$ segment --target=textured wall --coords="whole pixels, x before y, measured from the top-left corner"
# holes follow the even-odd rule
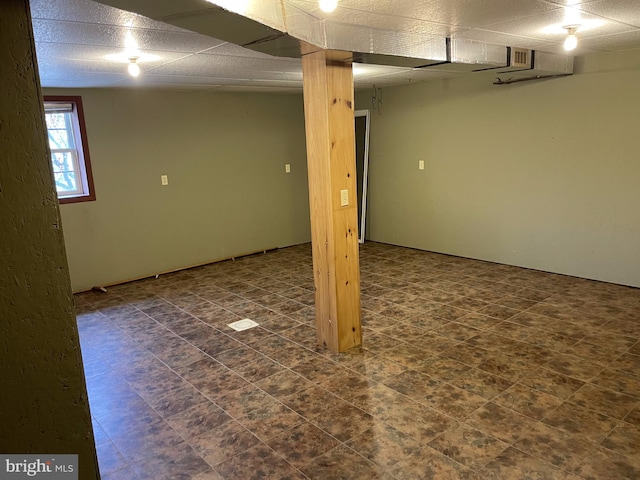
[[[640,118],[640,50],[629,52],[592,56],[579,60],[579,74],[564,78],[519,83],[507,86],[492,86],[493,75],[475,74],[453,79],[385,89],[382,115],[372,112],[368,205],[368,239],[640,287],[640,166],[637,141]],[[358,96],[360,106],[370,105],[370,91]],[[418,161],[425,161],[425,171],[418,170]]]
[[[0,82],[3,91],[0,97],[0,342],[0,377],[2,384],[0,398],[0,452],[23,453],[75,453],[80,455],[81,479],[98,479],[96,459],[77,332],[57,202],[45,140],[40,89],[35,66],[35,54],[27,0],[3,0],[0,4]]]
[[[267,249],[310,241],[309,208],[302,96],[247,93],[185,92],[132,89],[89,89],[85,90],[48,90],[44,93],[82,95],[97,201],[62,205],[61,210],[73,289],[80,290]],[[160,175],[168,175],[169,186],[161,186]],[[291,164],[291,174],[284,173],[286,163]]]

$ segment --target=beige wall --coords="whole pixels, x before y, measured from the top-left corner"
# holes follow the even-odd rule
[[[48,90],[44,93],[82,95],[97,201],[63,205],[61,209],[73,289],[76,291],[251,252],[310,241],[310,235],[303,107],[301,95],[243,94],[110,89],[106,90]],[[161,186],[160,175],[168,175],[169,186]],[[291,163],[292,174],[285,174],[285,163]]]
[[[592,56],[578,61],[578,74],[571,77],[493,87],[492,76],[476,74],[455,79],[384,89],[382,115],[372,112],[367,238],[374,240],[640,287],[640,132],[640,51],[626,53]],[[360,94],[357,101],[362,108],[370,104],[370,92]],[[425,160],[425,171],[418,171],[418,160]]]

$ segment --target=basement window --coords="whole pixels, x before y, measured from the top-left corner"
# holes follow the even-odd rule
[[[44,96],[44,102],[45,116],[49,148],[50,148],[54,179],[60,204],[90,201],[94,201],[95,197],[83,111],[81,97],[77,96]]]

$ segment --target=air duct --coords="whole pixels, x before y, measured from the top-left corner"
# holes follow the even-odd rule
[[[466,73],[474,71],[504,67],[509,66],[509,49],[503,46],[490,44],[466,39],[448,38],[446,40],[447,51],[446,60],[435,64],[420,66],[423,68],[434,71],[441,71]]]
[[[353,52],[355,62],[413,68],[447,60],[446,39],[435,35],[396,31],[347,23],[332,22],[312,15],[285,0],[211,0],[207,3],[201,0],[169,0],[161,2],[150,2],[146,0],[100,0],[100,3],[135,12],[156,20],[274,56],[301,58],[300,40],[321,48]]]
[[[511,74],[516,70],[528,70],[530,75],[540,75],[551,72],[572,70],[572,58],[540,53],[534,69],[534,52],[462,39],[452,39],[424,33],[401,31],[343,22],[317,17],[286,0],[174,0],[151,2],[145,0],[99,0],[100,3],[135,12],[166,23],[274,56],[300,58],[300,41],[325,49],[353,52],[352,60],[357,63],[458,72],[493,70]],[[504,77],[506,83],[516,76]]]

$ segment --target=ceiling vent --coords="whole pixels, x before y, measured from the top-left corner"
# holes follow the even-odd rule
[[[532,51],[527,49],[517,48],[511,47],[511,52],[510,58],[511,60],[510,65],[515,68],[531,68],[531,57]]]
[[[512,66],[497,70],[496,75],[495,85],[503,85],[512,83],[532,80],[552,78],[571,75],[573,74],[573,57],[532,50],[514,49],[512,47],[511,52]],[[526,62],[516,62],[519,60],[526,60]],[[526,59],[521,56],[528,55]]]

